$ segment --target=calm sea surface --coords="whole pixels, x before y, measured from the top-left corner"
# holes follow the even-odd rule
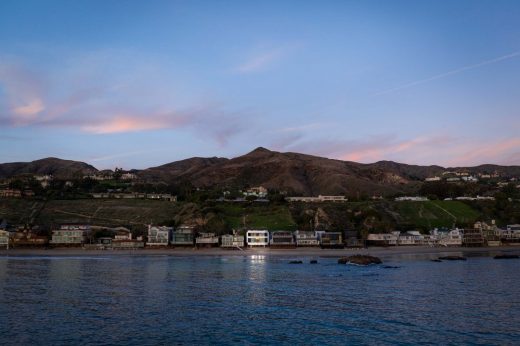
[[[399,268],[385,268],[381,266],[362,267],[336,264],[335,258],[319,258],[319,264],[311,265],[306,257],[301,265],[288,264],[290,257],[257,256],[189,256],[21,257],[0,257],[0,345],[76,345],[126,344],[139,345],[200,344],[337,344],[473,344],[520,345],[520,260],[495,260],[489,257],[473,257],[464,262],[435,263],[423,258],[395,258],[384,263]]]

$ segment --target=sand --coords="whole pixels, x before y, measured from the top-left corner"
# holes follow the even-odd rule
[[[111,256],[152,256],[156,255],[185,256],[282,256],[290,258],[336,258],[356,254],[364,254],[386,258],[414,259],[421,258],[435,258],[439,256],[449,254],[470,256],[493,256],[499,254],[520,254],[520,246],[480,247],[481,248],[449,247],[407,246],[399,246],[397,247],[374,247],[359,249],[331,249],[309,248],[281,249],[261,248],[238,250],[230,250],[218,248],[199,249],[193,248],[176,248],[127,250],[88,250],[81,248],[62,248],[46,249],[42,248],[28,249],[0,249],[0,257],[7,256]]]

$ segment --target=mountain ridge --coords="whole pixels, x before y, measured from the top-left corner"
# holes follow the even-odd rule
[[[293,152],[279,152],[259,147],[246,154],[229,159],[220,157],[194,157],[140,170],[133,170],[140,178],[147,181],[171,183],[190,182],[194,187],[205,188],[216,187],[220,188],[257,186],[261,185],[271,189],[286,191],[293,194],[308,195],[326,194],[371,195],[414,192],[425,178],[441,174],[446,171],[464,171],[472,174],[497,172],[507,176],[520,176],[520,166],[505,166],[486,164],[473,167],[444,167],[436,165],[423,166],[406,164],[385,160],[367,164],[333,159]],[[97,169],[87,163],[50,157],[30,162],[17,162],[0,164],[0,178],[7,178],[20,174],[52,174],[58,177],[68,177],[96,173]]]

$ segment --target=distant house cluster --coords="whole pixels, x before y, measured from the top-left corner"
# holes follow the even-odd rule
[[[320,195],[316,197],[285,197],[286,201],[291,202],[304,202],[309,203],[318,202],[316,203],[325,202],[347,202],[348,200],[345,196],[337,195],[339,196],[327,195]]]
[[[178,197],[170,194],[152,193],[140,193],[110,192],[104,193],[91,193],[92,197],[96,199],[141,199],[158,200],[162,200],[176,202]]]

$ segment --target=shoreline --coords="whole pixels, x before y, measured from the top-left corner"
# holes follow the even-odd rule
[[[96,256],[253,256],[257,255],[264,256],[289,257],[310,257],[333,258],[358,254],[371,255],[381,257],[418,257],[433,258],[441,254],[451,254],[456,253],[468,256],[493,256],[497,254],[520,254],[520,246],[478,247],[474,248],[462,247],[442,247],[414,246],[401,246],[397,247],[381,247],[359,248],[332,249],[310,248],[281,249],[261,248],[238,250],[230,250],[218,248],[209,248],[205,249],[187,248],[142,249],[132,250],[88,250],[81,248],[65,248],[43,249],[34,248],[0,249],[0,257],[19,257],[40,256],[44,257],[69,256],[79,257]]]

